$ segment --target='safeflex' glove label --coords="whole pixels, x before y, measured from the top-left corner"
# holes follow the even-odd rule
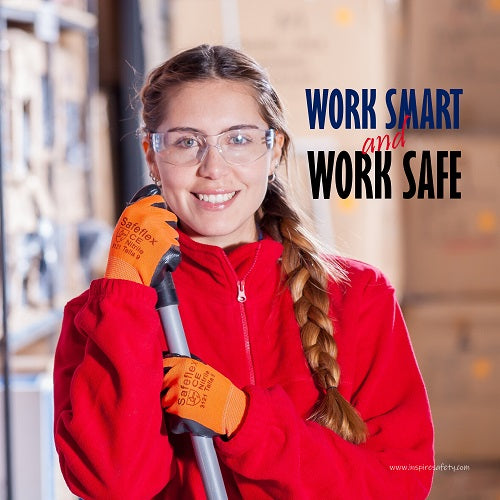
[[[211,371],[207,365],[205,365],[205,370],[199,372],[193,359],[191,362],[186,367],[180,381],[180,389],[178,401],[179,406],[187,405],[191,406],[195,406],[199,405],[200,409],[204,409],[207,401],[208,395],[215,378],[215,372]]]
[[[112,243],[112,249],[125,253],[139,260],[144,253],[143,246],[146,245],[150,245],[154,246],[158,241],[146,228],[140,226],[140,224],[124,216],[119,223],[114,240]]]

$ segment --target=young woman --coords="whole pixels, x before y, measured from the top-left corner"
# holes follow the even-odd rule
[[[197,429],[216,436],[214,440],[229,498],[253,499],[353,499],[425,499],[430,489],[433,460],[433,434],[427,398],[393,288],[376,268],[354,260],[326,255],[304,227],[279,175],[287,165],[290,143],[280,101],[262,68],[246,55],[226,47],[202,45],[173,57],[151,72],[142,90],[145,153],[152,177],[163,192],[131,204],[123,213],[115,229],[105,278],[92,282],[90,289],[67,305],[55,360],[55,438],[63,473],[70,488],[80,497],[96,499],[204,498],[204,491],[188,435],[166,431],[174,417],[184,430]],[[183,259],[173,275],[190,350],[203,361],[163,355],[167,349],[155,305],[157,292],[149,285],[165,253],[179,245]],[[171,224],[177,215],[179,236]]]

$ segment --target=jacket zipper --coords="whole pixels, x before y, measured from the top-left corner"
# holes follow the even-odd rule
[[[259,241],[252,264],[241,280],[240,281],[226,255],[227,261],[233,271],[235,278],[236,276],[237,294],[236,299],[240,305],[240,313],[242,325],[244,345],[248,368],[249,370],[250,384],[255,386],[255,372],[251,350],[247,318],[244,303],[247,300],[245,288],[245,281],[254,268],[261,248],[261,244]]]

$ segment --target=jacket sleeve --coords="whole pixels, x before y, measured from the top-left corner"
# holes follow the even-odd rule
[[[82,498],[151,498],[165,487],[172,465],[172,451],[163,425],[160,398],[162,379],[162,350],[164,346],[158,317],[154,312],[156,294],[153,289],[128,281],[103,279],[92,282],[90,290],[66,305],[61,334],[55,354],[54,375],[54,426],[56,447],[64,477],[71,490]]]
[[[351,345],[342,347],[353,349],[355,362],[342,375],[352,381],[352,389],[347,396],[366,422],[369,430],[367,442],[361,445],[351,444],[329,430],[299,414],[290,392],[280,385],[265,389],[252,386],[244,388],[250,396],[247,414],[239,432],[228,442],[217,441],[220,459],[240,477],[239,486],[244,498],[290,498],[385,499],[390,498],[423,499],[428,495],[432,478],[433,460],[433,432],[427,396],[415,359],[400,309],[396,301],[392,287],[380,275],[367,284],[363,284],[361,292],[352,292],[351,325],[355,325],[348,333]]]

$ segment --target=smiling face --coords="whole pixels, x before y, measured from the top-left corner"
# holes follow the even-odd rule
[[[266,193],[269,175],[273,172],[280,159],[283,136],[277,133],[274,147],[257,160],[245,165],[233,165],[226,162],[215,147],[209,147],[202,162],[194,166],[183,166],[167,163],[161,153],[155,153],[149,145],[145,142],[148,164],[153,174],[161,180],[163,195],[170,209],[178,216],[180,228],[196,241],[225,248],[257,240],[257,231],[254,215],[260,206]],[[243,83],[219,79],[201,81],[182,84],[170,92],[164,115],[164,119],[157,131],[166,132],[175,129],[188,129],[207,136],[220,134],[237,126],[241,128],[248,127],[265,130],[270,127],[262,118],[251,87]],[[214,138],[208,137],[208,144],[215,145]]]

